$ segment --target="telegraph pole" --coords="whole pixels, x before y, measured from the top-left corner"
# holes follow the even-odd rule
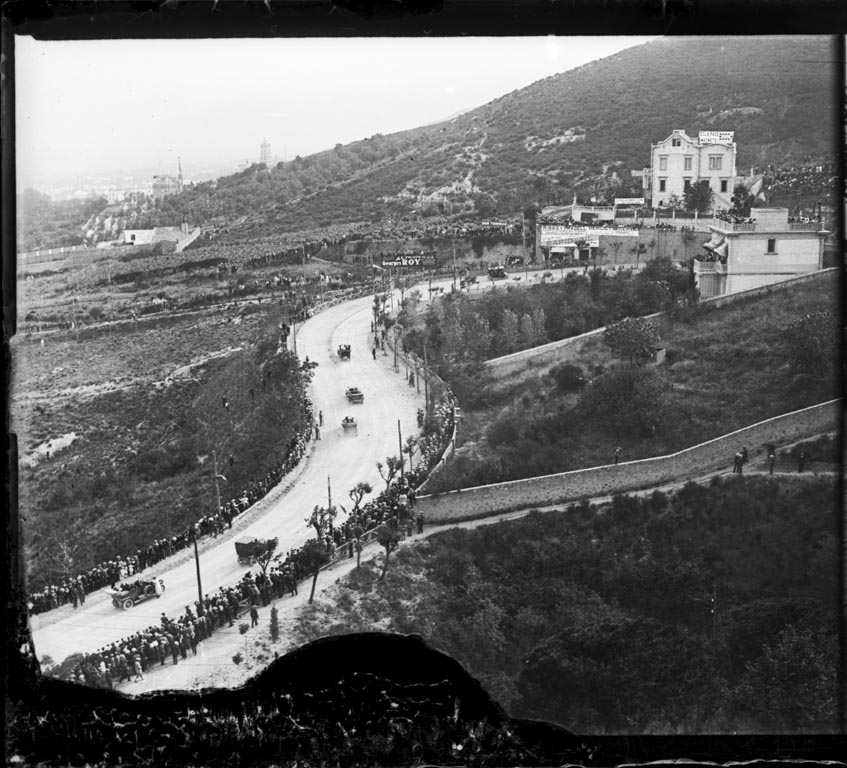
[[[197,541],[197,529],[195,523],[191,529],[194,548],[196,571],[198,594],[198,615],[202,617],[204,613],[203,600],[203,596],[200,571],[199,555]]]
[[[401,473],[401,480],[405,483],[404,461],[403,456],[403,452],[401,430],[401,424],[399,418],[397,422],[398,432],[398,444],[400,452],[399,455],[401,463],[400,467]]]

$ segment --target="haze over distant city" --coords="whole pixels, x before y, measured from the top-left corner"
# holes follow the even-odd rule
[[[28,37],[16,37],[16,151],[18,188],[35,187],[47,192],[61,188],[85,188],[163,173],[176,173],[179,157],[186,180],[201,180],[236,171],[238,163],[257,162],[262,139],[269,141],[274,161],[289,160],[380,133],[387,134],[441,121],[536,81],[651,40],[645,37],[565,38],[551,36],[532,38],[309,39],[37,41]]]

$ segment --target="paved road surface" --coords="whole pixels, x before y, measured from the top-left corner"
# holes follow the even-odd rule
[[[402,363],[398,374],[393,370],[393,356],[379,353],[375,362],[371,353],[372,296],[335,306],[311,318],[298,330],[297,355],[318,362],[312,386],[312,396],[316,410],[323,410],[324,420],[320,441],[313,441],[310,454],[291,479],[242,516],[225,536],[203,541],[200,560],[203,590],[210,593],[223,585],[235,584],[249,568],[238,564],[232,539],[245,534],[261,537],[279,537],[281,552],[300,545],[313,534],[304,521],[315,505],[327,506],[329,477],[333,502],[351,508],[348,491],[361,481],[370,482],[376,494],[384,485],[375,463],[398,453],[398,418],[403,439],[417,432],[416,410],[424,405],[424,396],[405,382]],[[162,577],[167,589],[161,598],[148,600],[127,611],[115,608],[103,592],[91,594],[79,610],[66,607],[30,619],[37,656],[49,655],[57,663],[73,652],[89,652],[159,622],[161,612],[175,618],[197,599],[197,584],[193,551],[186,550],[144,572]],[[364,404],[350,405],[343,392],[351,385],[359,387],[365,394]],[[342,433],[341,420],[347,414],[356,416],[359,426],[357,435]],[[335,352],[340,343],[352,344],[351,360],[340,361]]]
[[[232,540],[244,534],[262,538],[279,537],[281,552],[299,546],[312,535],[304,521],[315,505],[327,506],[329,479],[333,502],[351,508],[348,491],[361,481],[370,482],[376,494],[384,485],[375,464],[399,453],[397,423],[399,418],[403,439],[417,432],[416,410],[424,405],[424,395],[406,383],[402,362],[395,373],[393,355],[379,353],[375,362],[371,353],[372,296],[334,306],[312,317],[297,330],[297,354],[319,363],[311,388],[316,411],[323,410],[324,420],[320,441],[312,441],[309,457],[274,491],[235,521],[233,529],[217,539],[207,539],[201,542],[201,578],[204,592],[211,593],[220,586],[235,584],[249,568],[238,564]],[[158,625],[161,612],[175,618],[197,599],[197,583],[193,550],[187,549],[143,572],[142,576],[155,575],[162,578],[167,586],[162,598],[148,600],[127,611],[116,609],[103,591],[87,596],[85,605],[76,610],[68,606],[30,618],[37,656],[49,655],[55,663],[76,652],[91,652],[149,626]],[[545,270],[510,272],[510,280],[493,282],[484,278],[472,288],[473,293],[508,284],[517,277],[538,281]],[[343,392],[349,386],[358,386],[365,394],[364,404],[349,405]],[[341,419],[354,414],[359,424],[357,435],[343,433]],[[352,345],[351,360],[341,362],[335,352],[341,343]],[[452,279],[439,278],[430,284],[449,292]],[[430,282],[417,285],[425,302]],[[399,301],[399,291],[394,291],[394,302]]]

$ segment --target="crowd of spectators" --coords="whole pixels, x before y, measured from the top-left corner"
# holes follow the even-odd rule
[[[715,218],[721,221],[734,224],[752,224],[756,222],[756,218],[749,216],[743,216],[733,212],[732,210],[724,209],[719,209],[714,212]]]
[[[277,599],[298,594],[298,583],[311,576],[304,559],[305,547],[289,549],[286,554],[273,558],[267,570],[248,571],[235,586],[223,587],[186,607],[183,615],[174,621],[162,614],[159,626],[152,626],[88,654],[83,654],[72,666],[54,674],[58,677],[93,687],[113,688],[116,684],[143,679],[144,674],[157,666],[174,665],[197,653],[197,645],[220,629],[233,626],[241,616]],[[419,441],[421,459],[417,469],[411,469],[392,481],[376,498],[352,510],[348,518],[339,524],[329,523],[323,539],[329,563],[356,556],[379,527],[385,525],[395,529],[400,540],[413,536],[415,523],[421,531],[422,516],[415,516],[415,492],[438,460],[452,433],[453,410],[449,400],[442,400],[434,407],[427,432]],[[206,517],[207,525],[220,523]]]
[[[764,187],[767,193],[777,192],[790,195],[819,195],[827,198],[836,188],[838,178],[837,167],[833,164],[809,163],[811,164],[783,167],[768,166],[764,174]]]
[[[188,547],[193,541],[193,530],[189,528],[176,535],[156,539],[148,546],[100,564],[29,594],[27,604],[31,615],[40,614],[68,604],[73,604],[74,609],[85,603],[85,596],[100,589],[114,587],[117,582],[125,580]],[[227,500],[216,514],[198,519],[196,532],[198,536],[211,535],[216,537],[227,527],[231,527],[233,518],[240,514],[261,498],[298,464],[305,452],[306,442],[313,432],[310,428],[295,437],[288,449],[285,460],[243,491],[239,497]]]

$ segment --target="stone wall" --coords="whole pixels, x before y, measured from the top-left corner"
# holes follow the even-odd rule
[[[842,400],[835,400],[766,420],[671,455],[485,486],[420,497],[417,504],[428,522],[448,522],[485,517],[511,510],[565,503],[631,491],[677,480],[699,477],[711,471],[725,471],[731,467],[734,455],[743,445],[748,448],[750,460],[763,457],[766,443],[772,442],[778,447],[815,435],[840,429],[842,418]]]

